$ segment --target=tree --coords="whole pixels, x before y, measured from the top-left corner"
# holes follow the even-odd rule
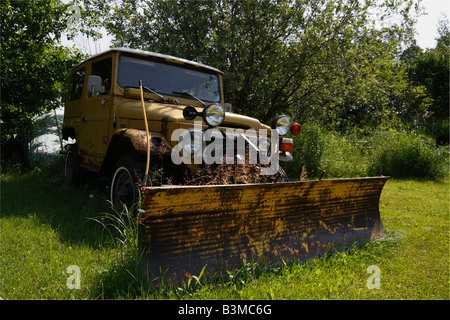
[[[432,101],[429,109],[430,115],[440,120],[448,120],[449,116],[449,97],[448,93],[450,66],[449,68],[450,40],[450,32],[448,26],[448,20],[444,19],[439,21],[437,44],[435,48],[424,50],[414,44],[409,47],[402,53],[401,58],[402,63],[407,69],[409,79],[412,85],[422,86],[426,92],[428,97]]]
[[[84,0],[84,6],[91,15],[95,15],[115,38],[115,45],[149,50],[178,56],[212,65],[224,71],[226,99],[239,111],[259,118],[267,123],[277,114],[288,113],[296,117],[313,117],[318,120],[327,121],[344,117],[355,125],[375,112],[381,116],[389,104],[389,96],[395,89],[391,81],[394,77],[395,58],[401,42],[411,38],[413,25],[412,12],[415,3],[408,1],[309,0],[250,0],[246,1],[218,0],[190,1],[186,0],[148,0],[98,1]],[[378,10],[381,14],[375,24],[372,13]],[[388,23],[394,15],[399,23]]]
[[[449,76],[450,70],[449,66],[450,42],[450,32],[448,28],[448,20],[441,20],[438,27],[439,37],[437,43],[436,48],[427,50],[421,54],[415,59],[413,68],[411,69],[410,76],[411,80],[415,83],[424,86],[428,92],[430,97],[433,101],[430,110],[435,118],[439,120],[448,120],[449,116]]]
[[[61,34],[67,27],[66,6],[59,1],[41,0],[26,1],[16,0],[7,0],[0,3],[1,16],[1,94],[2,144],[14,134],[27,135],[32,116],[44,110],[50,110],[59,106],[68,77],[69,68],[81,59],[81,53],[58,45]]]
[[[414,115],[416,120],[428,130],[429,134],[433,135],[439,143],[448,143],[449,137],[449,81],[450,67],[449,65],[450,35],[447,18],[439,21],[437,44],[435,48],[423,50],[414,43],[403,52],[400,57],[401,63],[406,71],[410,91],[420,92],[420,98],[412,99],[409,104],[409,114]]]

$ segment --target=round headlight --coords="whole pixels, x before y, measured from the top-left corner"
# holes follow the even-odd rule
[[[218,104],[212,104],[205,107],[205,108],[203,112],[203,118],[206,123],[210,126],[217,126],[223,123],[223,122],[225,118],[225,112],[222,106]]]
[[[284,115],[281,115],[276,117],[272,120],[271,127],[271,128],[277,130],[277,131],[280,136],[285,135],[289,132],[291,126],[291,122],[289,118],[288,117]]]

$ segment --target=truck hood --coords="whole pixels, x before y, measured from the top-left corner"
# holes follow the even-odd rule
[[[183,111],[186,105],[179,105],[149,102],[145,101],[145,105],[148,121],[160,121],[164,118],[168,122],[173,122],[193,125],[194,121],[202,121],[204,124],[202,117],[196,117],[193,121],[186,120],[183,116]],[[270,129],[270,127],[261,123],[260,121],[254,118],[226,111],[224,123],[220,127],[242,128],[245,129],[252,128],[256,130],[261,129]],[[125,101],[121,101],[116,108],[116,117],[121,118],[136,119],[143,119],[143,116],[141,102],[136,100],[126,99]],[[196,107],[197,111],[202,112],[203,107]]]

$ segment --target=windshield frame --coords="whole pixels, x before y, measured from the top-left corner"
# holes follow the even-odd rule
[[[187,91],[188,87],[183,89],[185,92],[189,92],[200,98],[203,101],[210,103],[222,103],[223,98],[221,78],[221,74],[212,70],[185,63],[174,63],[155,57],[145,57],[124,53],[120,53],[118,58],[116,79],[117,85],[124,89],[127,87],[136,87],[139,80],[142,80],[144,85],[152,89],[165,96],[169,96],[186,99],[195,100],[194,98],[184,94],[177,94],[173,92],[181,92],[180,87],[174,87],[166,86],[158,87],[157,85],[150,83],[149,79],[137,79],[139,75],[136,76],[136,84],[130,83],[129,79],[123,79],[124,76],[122,72],[123,63],[123,59],[131,59],[127,62],[132,63],[134,62],[131,60],[143,61],[142,65],[148,64],[149,66],[153,67],[157,65],[159,68],[163,68],[167,67],[167,70],[174,72],[179,70],[181,75],[183,71],[188,75],[192,77],[203,77],[205,78],[209,76],[211,80],[204,84],[217,82],[217,91],[212,92],[209,97],[194,90],[190,91]],[[172,83],[174,78],[173,75],[166,78],[171,80]],[[200,81],[197,85],[201,85]],[[180,77],[175,78],[180,80]],[[214,98],[210,98],[214,95]]]

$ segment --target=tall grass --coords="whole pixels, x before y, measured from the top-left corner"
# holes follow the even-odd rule
[[[303,167],[308,173],[308,178],[317,178],[324,169],[326,172],[325,177],[358,177],[371,176],[383,174],[398,178],[418,178],[439,179],[449,175],[449,147],[438,147],[433,139],[427,136],[411,130],[377,129],[372,132],[363,135],[355,131],[344,134],[326,130],[314,123],[308,123],[303,126],[302,133],[294,138],[294,162],[284,166],[290,178],[298,178]]]

